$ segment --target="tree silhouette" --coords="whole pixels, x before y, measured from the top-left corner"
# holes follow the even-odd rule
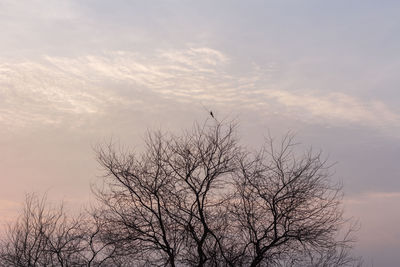
[[[97,149],[98,160],[106,172],[104,186],[96,191],[96,195],[103,205],[99,213],[107,242],[115,244],[115,254],[130,260],[134,265],[181,266],[350,266],[360,263],[350,255],[353,227],[341,240],[337,237],[346,222],[343,218],[341,204],[341,187],[330,182],[329,167],[319,153],[315,154],[310,150],[300,156],[294,152],[295,144],[290,136],[286,136],[279,144],[268,139],[256,154],[239,145],[235,125],[214,121],[199,125],[179,136],[157,132],[148,134],[145,151],[141,154],[116,151],[111,144]]]
[[[354,226],[344,219],[342,213],[342,187],[330,180],[330,167],[320,154],[310,150],[300,154],[292,136],[286,135],[279,143],[268,138],[256,153],[239,144],[235,123],[222,123],[214,119],[201,125],[196,124],[192,130],[175,135],[156,132],[148,134],[143,153],[117,151],[112,145],[100,146],[97,150],[98,161],[105,170],[103,184],[94,190],[99,202],[96,208],[74,217],[67,216],[62,206],[49,206],[44,199],[32,194],[27,196],[22,214],[16,222],[10,226],[5,237],[1,241],[0,266],[350,266],[361,265],[361,260],[352,256]]]
[[[9,226],[6,236],[1,242],[0,261],[0,266],[16,266],[20,267],[33,266],[104,266],[115,265],[113,244],[105,242],[100,238],[102,226],[97,218],[89,214],[83,214],[73,218],[67,216],[62,206],[49,206],[45,197],[41,198],[34,194],[30,194],[26,196],[24,208],[22,213],[18,220],[13,224]]]

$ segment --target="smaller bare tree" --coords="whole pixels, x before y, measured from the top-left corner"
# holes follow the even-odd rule
[[[58,208],[47,208],[45,198],[40,199],[35,195],[27,195],[22,215],[14,224],[9,226],[6,240],[3,240],[1,255],[2,264],[9,266],[38,266],[59,265],[64,266],[69,263],[77,261],[74,251],[79,250],[80,237],[79,230],[79,221],[73,221],[69,222],[65,214],[62,205]]]
[[[113,249],[112,244],[102,242],[100,236],[102,226],[100,222],[96,217],[82,214],[74,218],[69,218],[66,214],[62,205],[57,207],[52,207],[47,204],[45,197],[41,198],[34,194],[26,195],[25,203],[22,214],[14,224],[9,225],[5,238],[1,241],[0,260],[0,266],[98,266],[113,262]]]

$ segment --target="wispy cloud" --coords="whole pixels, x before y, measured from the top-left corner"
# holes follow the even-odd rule
[[[94,115],[105,111],[105,107],[113,104],[128,105],[137,100],[136,90],[145,90],[153,92],[165,98],[180,102],[206,101],[211,104],[223,106],[230,105],[265,113],[286,114],[308,123],[344,124],[349,123],[383,129],[389,126],[400,128],[400,116],[378,100],[367,101],[348,94],[304,89],[290,90],[276,82],[271,83],[270,78],[280,69],[263,68],[253,64],[246,73],[238,74],[231,70],[235,62],[222,52],[206,47],[156,51],[151,56],[123,51],[104,52],[100,55],[92,55],[77,57],[44,57],[41,62],[4,63],[0,65],[0,108],[1,112],[0,121],[5,124],[11,120],[22,124],[32,121],[47,123],[57,123],[65,116],[76,114]]]
[[[371,202],[375,202],[375,203],[383,201],[392,201],[395,203],[399,203],[400,201],[400,192],[365,192],[363,193],[358,195],[354,195],[350,197],[345,198],[345,202],[351,205],[366,204],[371,204]]]
[[[24,125],[29,122],[40,123],[58,123],[62,118],[63,114],[76,114],[93,113],[97,111],[96,104],[100,101],[96,93],[90,85],[84,80],[78,79],[69,73],[65,73],[48,65],[30,62],[23,62],[12,64],[4,63],[0,65],[0,119],[3,123],[17,125]]]
[[[306,114],[308,118],[312,117],[313,118],[328,121],[344,122],[355,123],[359,123],[363,125],[370,125],[376,127],[384,127],[390,125],[400,126],[400,116],[391,110],[382,102],[377,100],[369,101],[364,101],[353,96],[342,93],[334,93],[336,92],[325,93],[314,91],[291,92],[278,90],[269,90],[265,92],[266,96],[274,99],[295,113]]]

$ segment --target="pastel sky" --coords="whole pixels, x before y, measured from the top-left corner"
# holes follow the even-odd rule
[[[26,192],[47,192],[53,201],[64,200],[69,206],[79,206],[91,200],[90,186],[103,174],[96,162],[93,147],[111,139],[125,146],[140,148],[146,130],[159,129],[177,132],[207,118],[210,108],[218,118],[237,119],[243,143],[256,148],[269,131],[276,137],[290,130],[304,146],[323,151],[335,165],[333,178],[344,182],[345,194],[345,213],[361,221],[361,229],[358,234],[357,253],[363,257],[367,266],[400,266],[400,141],[400,1],[339,0],[331,1],[298,0],[286,1],[228,0],[210,1],[170,0],[159,1],[91,0],[48,1],[42,0],[0,0],[0,221],[7,222],[14,218]]]

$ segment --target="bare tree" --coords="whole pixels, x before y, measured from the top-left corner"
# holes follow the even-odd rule
[[[159,132],[147,135],[145,151],[141,155],[125,152],[115,151],[112,145],[98,148],[98,161],[106,171],[103,187],[97,188],[95,192],[101,204],[98,208],[73,218],[66,215],[62,206],[52,207],[46,204],[46,199],[28,194],[22,215],[9,229],[6,238],[1,242],[0,265],[5,266],[214,266],[352,266],[362,263],[351,255],[354,227],[343,233],[347,221],[342,216],[342,187],[330,180],[329,166],[319,153],[314,153],[310,150],[302,154],[296,153],[293,138],[289,135],[276,144],[269,138],[256,154],[240,146],[235,134],[235,125],[215,122],[196,125],[192,131],[184,132],[181,136],[163,134]]]
[[[64,211],[63,206],[53,207],[49,206],[46,202],[46,197],[40,198],[34,194],[26,195],[26,200],[22,214],[18,220],[13,224],[9,225],[7,233],[5,237],[1,242],[0,261],[1,266],[94,266],[106,265],[113,260],[113,248],[112,244],[100,241],[101,225],[100,221],[94,216],[89,216],[84,214],[80,215],[75,218],[69,218]]]
[[[227,174],[233,174],[236,167],[234,158],[239,149],[233,136],[233,125],[226,129],[218,124],[215,128],[201,127],[196,127],[194,131],[186,133],[180,137],[166,137],[159,133],[149,135],[147,141],[147,150],[140,158],[130,154],[117,154],[109,147],[98,152],[100,162],[108,172],[107,189],[96,193],[108,209],[103,210],[104,220],[109,223],[110,237],[116,237],[122,252],[131,251],[141,264],[154,264],[174,266],[178,263],[201,266],[208,262],[215,261],[220,254],[215,231],[223,213],[221,204],[225,201],[224,193],[217,193],[223,191]]]
[[[7,238],[3,241],[1,255],[2,264],[9,266],[36,266],[59,265],[63,266],[78,259],[74,259],[73,251],[77,250],[80,241],[80,237],[77,233],[78,226],[78,221],[68,222],[62,207],[56,208],[50,208],[46,207],[45,198],[40,199],[34,195],[27,195],[25,204],[22,215],[15,224],[9,226]]]
[[[251,153],[239,145],[235,133],[235,125],[214,122],[196,125],[193,130],[178,136],[155,133],[147,136],[145,152],[139,156],[133,153],[115,151],[112,145],[98,148],[98,161],[106,171],[105,184],[95,192],[104,206],[99,214],[104,230],[103,239],[115,245],[115,255],[131,260],[131,264],[142,265],[173,266],[181,265],[196,266],[351,266],[356,263],[349,252],[352,245],[351,235],[346,235],[344,239],[337,239],[337,235],[346,223],[342,216],[341,199],[341,187],[330,182],[329,167],[319,154],[314,154],[310,151],[300,157],[295,157],[293,138],[287,137],[276,147],[272,141],[267,141],[259,153]]]

